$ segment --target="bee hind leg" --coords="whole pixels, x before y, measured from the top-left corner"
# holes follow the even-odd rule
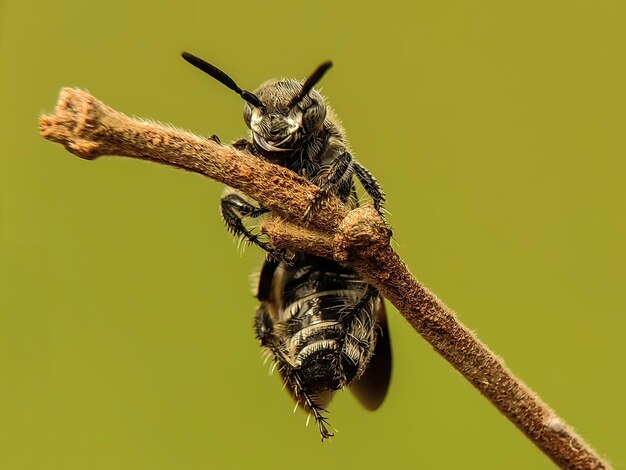
[[[260,306],[257,310],[255,317],[255,332],[263,347],[267,348],[274,356],[274,360],[286,385],[297,404],[313,416],[318,426],[322,441],[335,435],[328,430],[328,418],[322,413],[327,412],[303,386],[298,371],[285,356],[283,352],[277,345],[278,341],[274,333],[273,322],[266,302],[261,302]]]
[[[262,346],[270,348],[274,334],[273,330],[274,324],[267,306],[267,302],[263,301],[257,310],[255,315],[254,324],[255,333],[257,338],[261,343]]]
[[[328,419],[324,414],[326,410],[316,402],[315,397],[306,391],[302,385],[298,372],[289,363],[281,364],[280,356],[276,356],[282,376],[290,389],[297,403],[314,417],[319,430],[322,442],[334,436],[328,429],[329,424]],[[287,370],[283,369],[285,366]]]

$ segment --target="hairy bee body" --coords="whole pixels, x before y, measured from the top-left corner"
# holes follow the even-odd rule
[[[376,339],[376,295],[367,292],[370,288],[353,269],[345,264],[299,253],[291,265],[279,264],[273,274],[270,292],[258,292],[259,299],[269,295],[268,301],[258,310],[255,323],[257,336],[264,346],[279,350],[290,366],[299,371],[302,388],[318,392],[338,390],[348,385],[362,374],[373,353]],[[289,376],[289,371],[280,370],[283,375]]]
[[[229,231],[266,251],[268,255],[261,272],[257,294],[260,304],[255,317],[256,337],[271,354],[289,391],[300,406],[315,417],[322,439],[332,436],[326,426],[327,420],[323,413],[334,391],[349,386],[366,409],[377,409],[385,397],[391,374],[391,353],[383,301],[377,290],[362,279],[349,265],[303,253],[286,252],[276,249],[244,223],[244,219],[254,219],[267,214],[269,210],[247,199],[236,191],[228,190],[221,201],[222,216]],[[244,119],[250,131],[250,140],[243,139],[235,142],[234,146],[289,169],[315,183],[319,190],[304,216],[309,217],[323,199],[335,195],[351,209],[358,206],[356,179],[360,182],[381,215],[384,193],[370,172],[352,157],[341,125],[323,98],[313,87],[330,67],[330,62],[323,63],[305,82],[283,79],[266,81],[253,93],[240,89],[230,77],[212,65],[188,53],[183,53],[183,58],[236,92],[245,100]]]
[[[391,351],[383,301],[376,289],[367,283],[349,265],[298,252],[289,264],[268,259],[262,268],[257,295],[260,305],[255,316],[255,332],[262,345],[271,353],[282,377],[297,403],[314,416],[323,439],[333,435],[326,428],[326,418],[322,415],[334,392],[349,386],[363,406],[371,410],[377,409],[385,397],[391,375]]]

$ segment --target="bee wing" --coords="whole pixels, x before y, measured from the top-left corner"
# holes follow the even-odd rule
[[[387,323],[385,306],[382,298],[380,296],[376,301],[376,313],[378,329],[377,339],[375,349],[369,364],[361,377],[350,385],[352,391],[360,403],[367,409],[372,411],[377,409],[383,402],[389,386],[391,376],[392,358],[389,333]]]
[[[265,261],[258,275],[257,291],[256,296],[260,301],[269,301],[272,296],[272,289],[274,282],[274,276],[279,265],[277,261],[272,258]]]

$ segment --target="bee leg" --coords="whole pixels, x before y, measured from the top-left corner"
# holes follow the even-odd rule
[[[322,440],[333,437],[327,428],[328,420],[323,414],[326,410],[316,402],[312,396],[305,390],[303,386],[297,370],[285,356],[281,349],[277,346],[278,341],[274,333],[274,325],[266,302],[262,302],[255,315],[255,333],[262,346],[268,349],[273,353],[275,361],[286,385],[289,387],[292,394],[298,404],[313,415],[316,421]]]
[[[270,253],[268,255],[268,259],[275,262],[281,263],[288,266],[293,266],[297,255],[295,253],[285,249],[272,248]]]
[[[316,181],[320,189],[316,194],[313,200],[305,212],[304,218],[308,219],[313,211],[317,209],[322,200],[330,194],[334,194],[338,193],[341,186],[345,179],[352,173],[353,169],[352,165],[353,161],[351,154],[348,152],[344,152],[337,158],[333,162],[324,175]]]
[[[385,201],[385,196],[381,186],[370,172],[358,162],[353,163],[355,173],[367,193],[372,198],[375,209],[382,215],[382,208]]]
[[[234,234],[243,237],[249,242],[258,246],[269,253],[273,255],[273,248],[267,243],[259,240],[258,235],[252,233],[243,223],[243,217],[249,217],[256,218],[270,211],[262,207],[257,207],[249,203],[240,196],[236,194],[229,194],[221,199],[221,210],[222,216],[228,230]]]
[[[232,193],[222,198],[221,203],[221,210],[223,219],[229,231],[238,236],[242,236],[247,241],[257,246],[266,251],[271,259],[289,265],[293,265],[294,254],[286,250],[273,248],[269,243],[260,240],[258,236],[245,227],[243,223],[243,217],[250,217],[255,218],[260,216],[269,212],[267,208],[257,207],[249,203],[239,195]]]
[[[368,306],[379,294],[379,291],[373,286],[368,283],[365,292],[358,301],[347,314],[341,316],[340,320],[344,321],[349,320],[349,321],[364,308]]]
[[[246,139],[239,139],[231,144],[234,148],[241,151],[245,151],[249,153],[256,154],[256,152],[252,143]]]
[[[333,437],[335,435],[329,432],[328,427],[328,419],[323,414],[326,410],[315,402],[315,401],[311,395],[305,391],[301,384],[300,378],[297,372],[293,371],[290,375],[283,373],[283,375],[290,386],[291,386],[297,401],[304,409],[312,414],[317,424],[321,436],[322,442],[326,439]]]
[[[262,302],[255,314],[254,326],[256,337],[260,341],[262,346],[272,349],[270,345],[274,337],[273,329],[274,325],[266,302]]]
[[[340,357],[341,368],[346,381],[345,385],[349,384],[363,373],[364,367],[368,362],[368,352],[373,352],[372,342],[375,337],[375,331],[374,304],[379,293],[375,287],[368,285],[367,289],[363,295],[353,307],[340,318],[346,329],[350,334],[344,337],[343,341],[340,348],[341,352]]]
[[[329,425],[327,417],[322,414],[327,411],[315,401],[314,397],[305,390],[303,386],[299,375],[296,369],[288,362],[282,358],[282,354],[275,354],[276,361],[278,362],[281,373],[285,381],[290,388],[297,403],[306,411],[312,414],[317,424],[321,436],[322,442],[326,439],[333,437],[335,435],[329,431],[327,427]]]

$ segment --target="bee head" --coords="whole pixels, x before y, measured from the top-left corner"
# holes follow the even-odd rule
[[[259,148],[268,152],[287,152],[296,148],[300,142],[323,128],[327,110],[323,97],[316,91],[310,87],[303,95],[304,87],[299,81],[282,79],[268,81],[261,85],[255,92],[264,106],[262,108],[246,103],[244,110],[244,120],[251,131],[255,145]]]
[[[239,88],[232,78],[218,68],[184,51],[182,57],[191,64],[208,74],[241,96],[246,102],[244,110],[244,120],[251,131],[255,146],[264,152],[275,153],[293,151],[299,143],[322,128],[326,114],[326,105],[321,95],[313,88],[333,64],[325,61],[302,83],[294,80],[271,80],[263,84],[253,93]]]

